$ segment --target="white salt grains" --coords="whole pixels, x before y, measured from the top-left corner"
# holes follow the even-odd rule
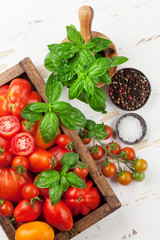
[[[143,132],[142,130],[142,126],[139,120],[136,118],[132,116],[127,116],[123,118],[119,121],[118,128],[119,137],[125,141],[130,142],[130,143],[134,142],[142,137]]]

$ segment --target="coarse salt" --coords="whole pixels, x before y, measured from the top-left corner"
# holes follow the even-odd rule
[[[124,140],[124,141],[131,142],[131,143],[134,142],[142,137],[143,132],[141,122],[136,118],[132,116],[127,116],[123,118],[122,118],[119,123],[118,126],[118,131],[120,138]]]

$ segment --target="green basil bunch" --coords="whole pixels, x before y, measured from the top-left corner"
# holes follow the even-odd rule
[[[102,57],[99,53],[103,50],[109,47],[112,41],[105,39],[96,37],[85,43],[81,35],[73,25],[71,25],[66,27],[67,31],[67,37],[72,42],[66,42],[59,44],[52,44],[48,46],[50,51],[47,55],[44,63],[46,68],[52,72],[57,82],[61,83],[65,86],[69,88],[69,99],[73,99],[76,98],[90,105],[93,110],[100,112],[105,113],[106,103],[106,96],[102,89],[96,87],[99,81],[108,84],[112,81],[109,73],[109,69],[125,62],[128,60],[126,57],[119,56],[111,58]]]
[[[101,140],[104,140],[107,136],[108,135],[106,131],[106,126],[105,128],[104,123],[98,124],[97,124],[92,120],[87,120],[86,122],[86,126],[83,128],[88,131],[87,132],[87,133],[85,137],[88,138],[93,138],[97,139],[97,138]],[[80,133],[82,130],[81,128]]]
[[[53,205],[57,204],[60,200],[63,193],[63,192],[68,190],[69,186],[71,186],[82,189],[86,187],[86,182],[75,173],[73,172],[68,172],[69,169],[73,169],[78,164],[79,160],[79,155],[76,153],[67,153],[62,156],[61,160],[62,166],[63,166],[61,171],[51,170],[47,170],[40,173],[38,177],[34,183],[38,188],[49,188],[49,197],[52,205]]]
[[[42,138],[46,144],[47,143],[51,142],[56,136],[58,131],[59,126],[59,122],[58,118],[60,119],[63,124],[64,125],[68,128],[74,130],[78,130],[83,127],[84,127],[86,123],[86,119],[82,112],[68,103],[63,101],[58,101],[61,95],[63,88],[63,87],[62,83],[57,81],[57,76],[53,74],[51,74],[46,84],[45,90],[46,96],[49,102],[50,103],[37,102],[39,103],[32,103],[28,105],[22,110],[21,115],[23,118],[30,122],[34,122],[39,120],[42,117],[40,125],[40,131]]]

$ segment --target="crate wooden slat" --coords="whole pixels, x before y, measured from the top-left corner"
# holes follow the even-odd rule
[[[59,233],[55,235],[55,240],[66,240],[71,238],[84,230],[108,215],[117,209],[121,206],[121,204],[115,194],[106,180],[97,166],[95,162],[79,137],[76,132],[67,128],[60,123],[61,130],[70,137],[74,145],[74,150],[79,154],[81,159],[84,159],[85,164],[88,164],[90,176],[99,190],[103,198],[104,203],[98,208],[94,211],[79,220],[74,224],[75,228],[75,233],[72,235],[67,235],[63,233]],[[17,77],[21,77],[21,75],[26,76],[34,86],[35,88],[40,94],[45,103],[47,100],[45,94],[45,83],[32,62],[29,58],[25,58],[18,64],[1,74],[0,75],[0,87],[13,79]],[[14,240],[15,229],[14,228],[7,218],[0,216],[0,224],[5,232],[9,239],[10,240]]]

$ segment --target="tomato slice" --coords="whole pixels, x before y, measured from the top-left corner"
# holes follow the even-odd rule
[[[20,130],[20,123],[17,117],[9,115],[10,116],[4,116],[0,118],[0,135],[1,137],[6,139],[10,139],[17,134]]]
[[[28,133],[23,132],[21,133],[20,133],[14,136],[11,142],[11,145],[13,153],[17,155],[22,155],[24,156],[32,153],[35,148],[35,141],[33,137]]]

